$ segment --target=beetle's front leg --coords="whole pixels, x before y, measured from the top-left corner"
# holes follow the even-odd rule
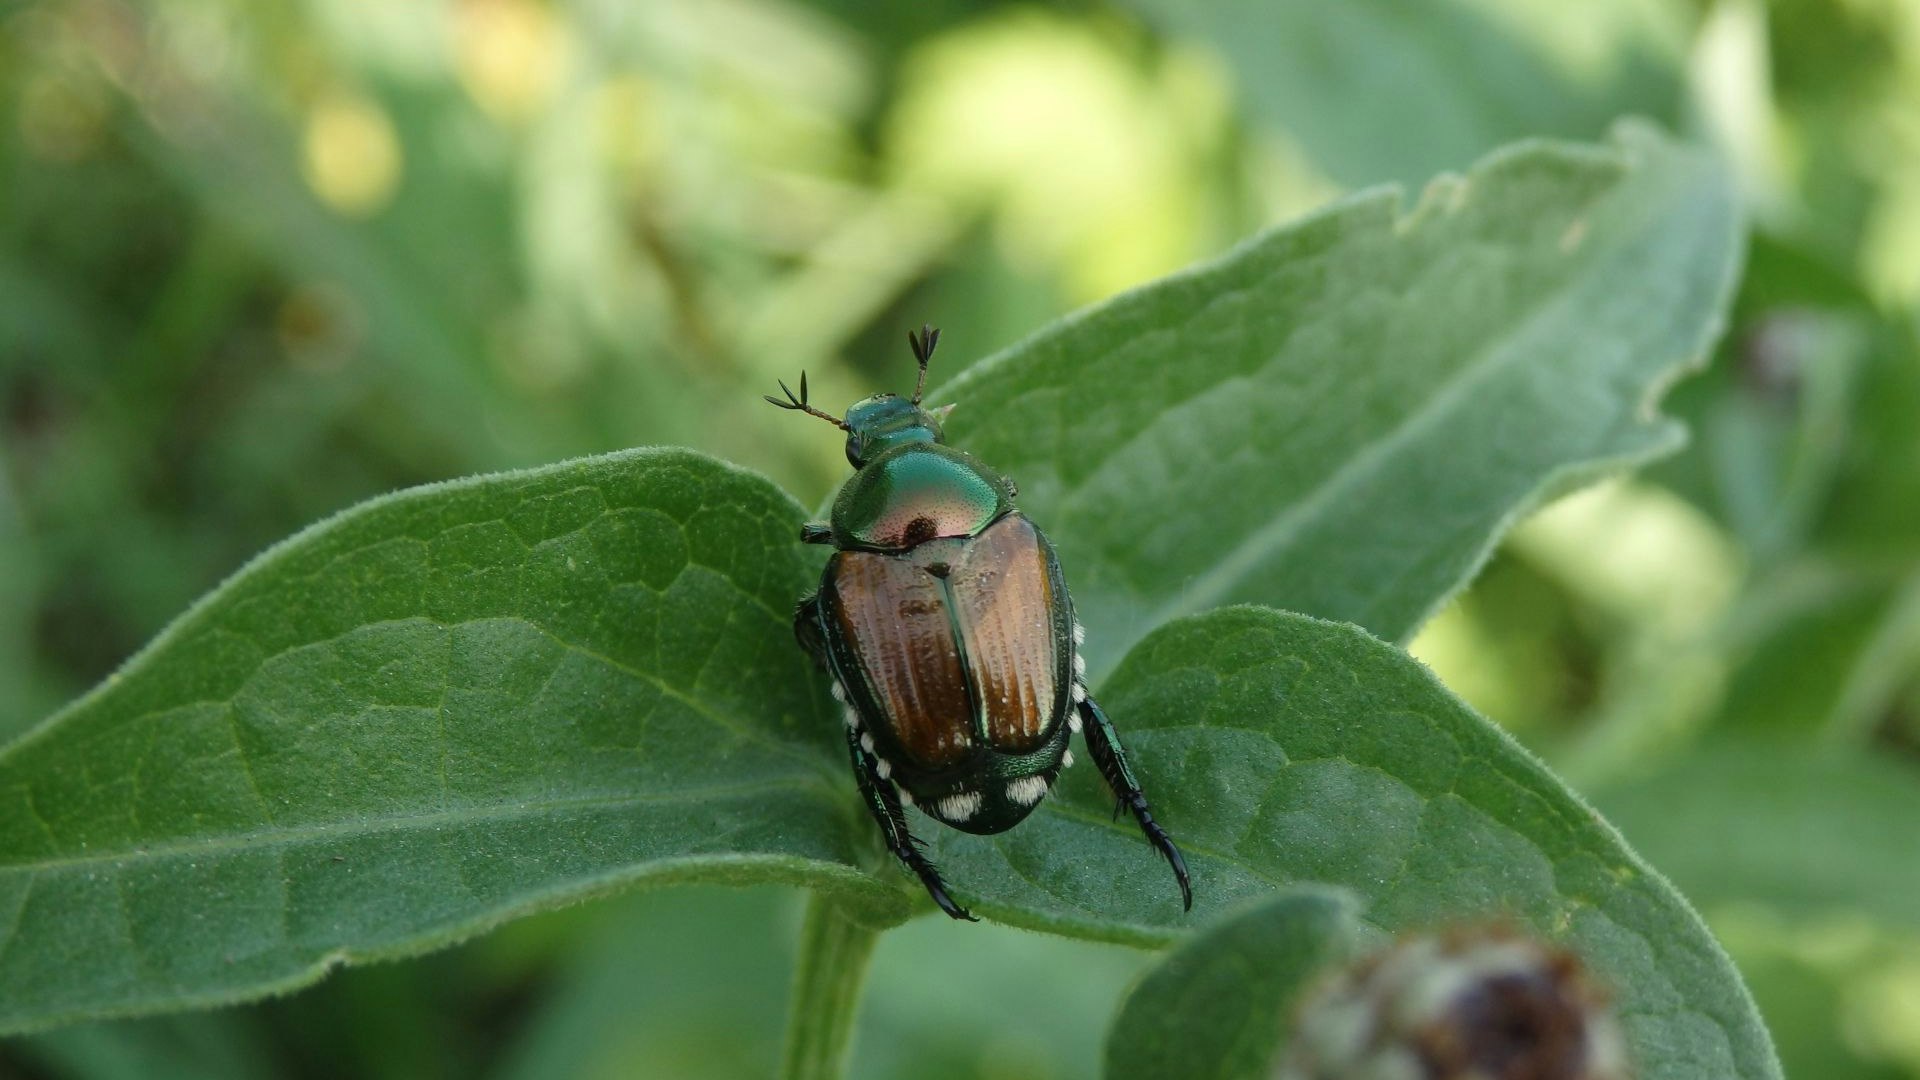
[[[807,522],[802,525],[800,537],[803,543],[812,544],[832,544],[832,529],[829,523],[821,522]]]
[[[1168,861],[1175,875],[1182,893],[1184,910],[1191,910],[1192,893],[1188,871],[1181,854],[1165,830],[1152,817],[1148,803],[1135,778],[1110,720],[1091,698],[1087,697],[1076,704],[1084,723],[1084,736],[1093,760],[1122,806],[1130,810],[1148,840]]]
[[[831,674],[831,670],[824,637],[820,628],[819,599],[817,592],[806,595],[797,603],[793,619],[793,628],[796,640],[802,648],[814,661],[821,671]]]
[[[920,841],[912,836],[894,782],[880,776],[875,758],[862,746],[860,732],[849,725],[847,732],[849,750],[860,791],[869,811],[880,828],[891,853],[917,875],[934,901],[947,915],[958,920],[979,921],[951,899],[938,872],[919,849]]]

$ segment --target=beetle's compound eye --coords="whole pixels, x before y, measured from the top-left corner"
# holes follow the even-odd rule
[[[846,456],[851,466],[857,470],[864,466],[864,440],[857,434],[850,434],[846,441],[845,448]]]

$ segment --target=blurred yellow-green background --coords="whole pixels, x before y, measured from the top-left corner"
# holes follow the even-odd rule
[[[837,442],[769,411],[758,395],[806,368],[816,397],[835,406],[910,378],[903,329],[937,322],[949,371],[1078,307],[1220,251],[1254,231],[1376,182],[1409,186],[1528,135],[1599,139],[1616,115],[1642,114],[1720,150],[1736,167],[1755,227],[1747,274],[1716,366],[1673,394],[1696,437],[1681,457],[1560,503],[1521,527],[1476,584],[1413,644],[1450,684],[1589,791],[1632,780],[1730,731],[1769,732],[1920,768],[1920,0],[1390,0],[1024,5],[932,0],[468,0],[456,3],[19,0],[0,4],[0,735],[13,735],[99,678],[263,545],[356,501],[404,485],[643,444],[688,444],[764,471],[812,504],[845,473]],[[588,903],[420,961],[352,970],[291,998],[208,1014],[77,1028],[0,1045],[0,1076],[762,1076],[776,1063],[799,909],[785,891],[676,890]],[[1092,1077],[1105,1023],[1143,955],[996,929],[916,922],[884,938],[855,1049],[856,1076]],[[1920,938],[1869,904],[1808,914],[1752,896],[1708,904],[1705,912],[1749,977],[1793,1076],[1920,1077]]]

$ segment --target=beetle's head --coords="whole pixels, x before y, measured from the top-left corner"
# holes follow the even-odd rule
[[[914,396],[906,399],[891,393],[872,396],[852,405],[843,420],[809,405],[806,376],[803,371],[797,396],[781,382],[787,400],[766,396],[766,400],[779,407],[807,413],[833,423],[847,432],[846,456],[856,470],[886,450],[896,446],[917,442],[936,443],[943,442],[941,423],[954,407],[950,405],[930,410],[921,407],[927,367],[939,337],[939,330],[925,326],[917,333],[909,332],[908,339],[920,368]]]
[[[940,419],[948,409],[926,410],[912,400],[890,393],[869,397],[851,406],[846,414],[845,425],[848,432],[846,454],[850,463],[857,469],[886,450],[898,445],[917,442],[939,443],[943,440]]]

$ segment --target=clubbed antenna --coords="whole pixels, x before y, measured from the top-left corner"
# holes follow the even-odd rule
[[[928,365],[939,340],[940,330],[924,325],[917,334],[910,330],[907,336],[912,351],[918,362],[919,370],[916,388],[911,400],[914,405],[921,404]]]
[[[780,408],[792,411],[801,411],[831,423],[843,430],[851,430],[843,420],[831,414],[813,407],[808,402],[808,385],[804,370],[800,378],[800,391],[798,397],[781,379],[780,386],[786,396],[785,402],[770,395],[763,395],[766,401]]]

